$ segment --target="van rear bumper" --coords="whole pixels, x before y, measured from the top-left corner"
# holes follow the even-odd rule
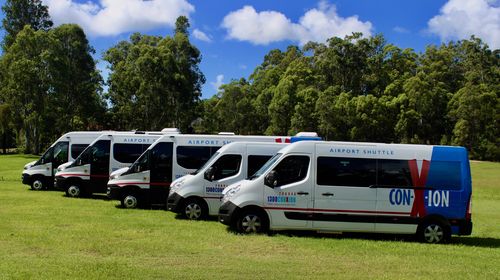
[[[473,224],[471,220],[460,220],[458,225],[459,229],[459,235],[471,235],[473,226]]]
[[[218,221],[226,225],[230,226],[234,224],[234,220],[236,216],[235,213],[239,212],[239,207],[231,202],[229,201],[220,206],[218,214]]]

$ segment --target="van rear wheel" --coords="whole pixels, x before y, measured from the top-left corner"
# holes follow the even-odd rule
[[[449,226],[444,222],[437,219],[433,219],[426,221],[419,225],[417,232],[417,237],[421,242],[428,243],[443,243],[448,241],[451,237],[451,230]]]
[[[206,205],[200,199],[194,198],[189,198],[184,204],[183,211],[182,213],[185,218],[192,220],[199,220],[204,219],[206,218],[208,214],[208,210]]]
[[[236,222],[236,228],[238,232],[245,233],[260,233],[268,231],[268,226],[267,217],[259,211],[253,210],[243,211],[239,217]]]

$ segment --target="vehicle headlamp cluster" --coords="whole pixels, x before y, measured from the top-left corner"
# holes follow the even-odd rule
[[[178,181],[171,185],[170,188],[169,195],[170,195],[177,191],[184,185],[184,181],[186,180],[182,179]]]
[[[221,201],[223,203],[225,203],[233,196],[238,192],[239,192],[241,188],[241,184],[230,189],[223,197]]]

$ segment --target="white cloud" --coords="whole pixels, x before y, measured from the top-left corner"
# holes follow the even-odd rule
[[[284,40],[297,41],[302,45],[310,41],[324,42],[329,38],[335,36],[342,37],[349,35],[353,32],[361,32],[366,36],[371,36],[372,24],[368,21],[364,22],[360,21],[356,15],[346,18],[340,17],[337,13],[336,7],[325,1],[321,1],[317,8],[310,9],[300,18],[298,23],[294,23],[282,13],[275,11],[266,11],[258,12],[251,6],[245,6],[238,10],[231,12],[225,16],[221,25],[227,30],[228,38],[243,41],[248,41],[254,44],[263,45]]]
[[[410,31],[407,29],[403,27],[399,26],[395,26],[392,30],[397,33],[401,33],[401,34],[405,33],[409,33]]]
[[[114,36],[122,33],[140,31],[144,31],[167,26],[173,27],[178,16],[184,15],[187,16],[194,11],[195,7],[185,0],[151,0],[147,1],[141,0],[101,0],[97,3],[89,1],[85,3],[79,3],[75,0],[43,0],[44,4],[48,6],[50,15],[56,25],[67,23],[76,23],[83,27],[86,33],[92,36]]]
[[[212,42],[211,38],[205,33],[198,29],[194,29],[193,32],[193,36],[197,39],[201,41],[208,42]]]
[[[217,74],[216,81],[214,82],[210,82],[210,83],[215,90],[218,91],[221,85],[223,84],[224,76],[223,74],[219,74],[218,76]]]
[[[498,0],[449,0],[441,9],[439,14],[428,21],[428,31],[440,36],[441,40],[460,39],[468,39],[471,35],[475,35],[485,41],[493,49],[500,48],[500,9]]]

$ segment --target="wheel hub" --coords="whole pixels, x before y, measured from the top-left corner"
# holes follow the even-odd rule
[[[132,196],[128,195],[130,196],[125,197],[124,202],[125,207],[128,208],[135,208],[137,205],[137,198],[133,196]]]
[[[442,228],[438,225],[430,225],[426,227],[424,233],[425,240],[430,243],[437,243],[441,241],[444,235],[444,232]]]
[[[244,217],[242,221],[242,226],[245,232],[249,232],[247,233],[253,232],[257,232],[259,231],[261,226],[261,222],[259,217],[255,215],[248,215]]]
[[[187,217],[192,220],[196,220],[200,218],[201,216],[202,209],[201,208],[198,204],[194,203],[191,203],[186,206],[185,212]]]

